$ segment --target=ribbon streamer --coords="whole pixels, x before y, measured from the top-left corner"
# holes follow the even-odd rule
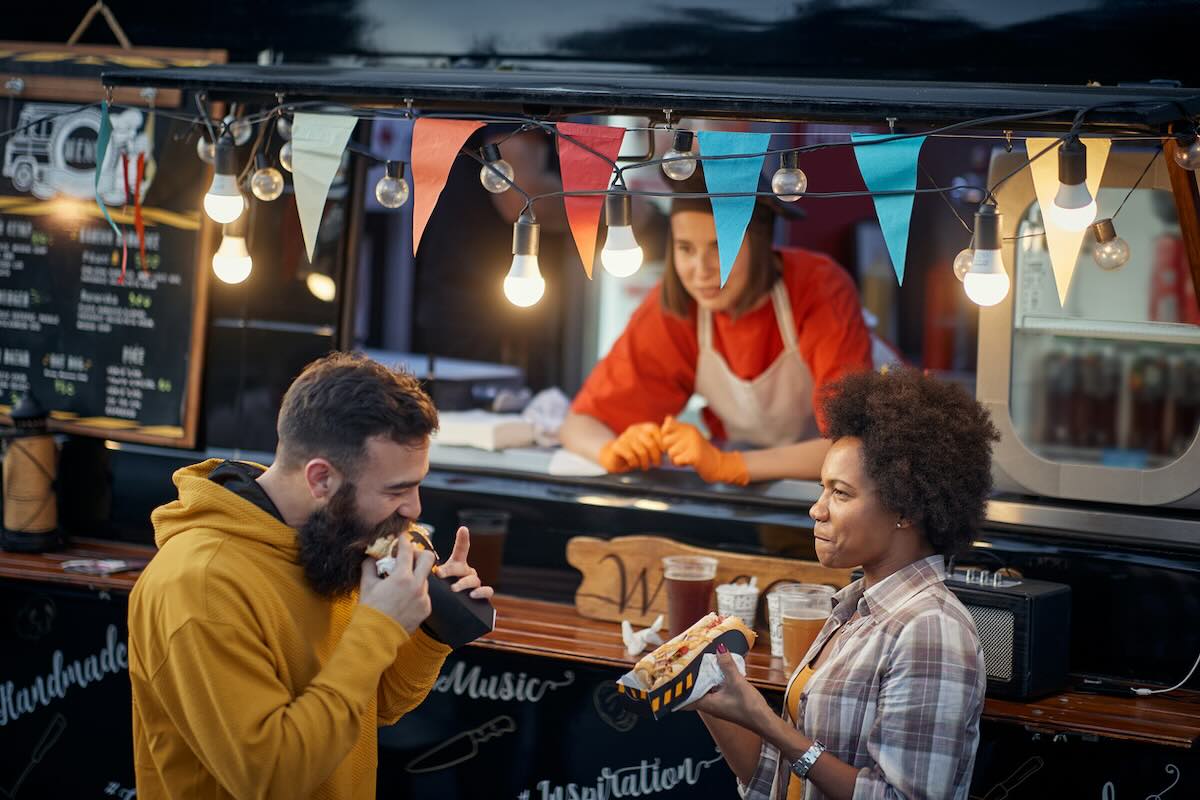
[[[127,261],[127,246],[122,231],[112,218],[100,194],[99,185],[112,132],[108,101],[104,100],[101,105],[101,119],[98,133],[94,187],[95,198],[99,208],[120,242],[122,251],[121,266],[121,272],[118,282],[119,286],[124,284]]]

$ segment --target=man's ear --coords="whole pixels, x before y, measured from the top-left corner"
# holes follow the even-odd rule
[[[341,485],[343,478],[340,472],[327,460],[323,458],[313,458],[306,463],[303,471],[306,484],[311,496],[316,500],[321,501],[327,500],[335,494]]]

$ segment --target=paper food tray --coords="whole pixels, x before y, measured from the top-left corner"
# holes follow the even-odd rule
[[[632,669],[617,680],[617,688],[624,704],[636,713],[658,719],[672,711],[691,695],[705,653],[716,653],[718,645],[724,644],[729,652],[744,656],[752,647],[740,630],[729,630],[721,634],[692,659],[685,670],[665,684],[651,691],[642,688]]]

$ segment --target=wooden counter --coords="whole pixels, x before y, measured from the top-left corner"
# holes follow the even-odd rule
[[[1127,740],[1162,746],[1193,748],[1200,742],[1200,692],[1176,691],[1164,696],[1126,698],[1067,691],[1032,702],[1017,702],[988,698],[983,715],[989,721],[1021,725],[1029,731],[1047,734],[1064,733]],[[636,660],[625,656],[618,625],[582,618],[568,605],[499,595],[493,600],[498,612],[496,629],[472,646],[532,656],[587,663],[627,671]],[[154,553],[153,548],[108,541],[75,538],[68,549],[54,553],[28,554],[0,552],[0,579],[72,585],[99,590],[130,591],[138,572],[123,572],[104,577],[64,572],[61,563],[74,558],[113,558],[147,561]],[[753,684],[768,691],[783,692],[788,677],[779,659],[770,657],[767,639],[763,636],[747,660],[747,675]]]

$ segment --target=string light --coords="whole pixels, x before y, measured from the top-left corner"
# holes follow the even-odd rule
[[[410,195],[410,187],[404,176],[405,162],[387,161],[384,176],[376,183],[375,194],[379,203],[386,208],[399,208],[407,201]]]
[[[1116,271],[1123,267],[1129,260],[1131,253],[1128,243],[1117,235],[1112,218],[1107,218],[1098,221],[1091,227],[1096,243],[1092,250],[1093,258],[1099,267],[1106,271]]]
[[[499,194],[508,190],[512,184],[515,174],[514,170],[510,163],[502,159],[498,144],[490,143],[483,146],[479,152],[484,162],[479,174],[481,184],[488,191],[495,194]]]
[[[203,135],[198,138],[196,147],[197,151],[197,155],[201,161],[207,164],[213,164],[215,156],[215,148],[213,143]]]
[[[1178,166],[1189,171],[1196,171],[1200,166],[1200,138],[1195,133],[1178,137],[1176,141],[1176,147],[1174,151],[1174,158]]]
[[[337,289],[336,284],[332,277],[321,272],[313,271],[308,273],[306,280],[306,286],[311,294],[317,299],[323,302],[333,302],[336,297]]]
[[[291,140],[285,142],[281,147],[278,154],[279,162],[281,168],[289,172],[293,172],[293,146]]]
[[[251,178],[250,184],[253,195],[261,201],[267,202],[274,201],[282,194],[284,187],[284,179],[279,170],[270,165],[265,154],[261,152],[256,155],[256,170]]]
[[[779,200],[786,202],[795,202],[803,195],[807,188],[807,175],[798,167],[798,153],[794,151],[788,151],[780,154],[780,166],[774,174],[771,181],[772,190]]]
[[[691,154],[694,138],[693,132],[689,130],[676,130],[672,147],[663,155],[662,169],[668,178],[678,181],[686,180],[695,173],[697,162]]]
[[[206,213],[214,221],[220,223],[231,223],[242,215],[246,204],[245,199],[239,188],[237,177],[236,153],[231,136],[225,135],[219,139],[216,146],[214,163],[215,167],[213,180],[203,202]]]
[[[984,307],[996,305],[1006,297],[1011,284],[1001,257],[1001,236],[1000,232],[1001,218],[994,205],[985,203],[981,205],[975,215],[974,252],[971,264],[963,279],[965,293],[976,304]]]
[[[615,277],[626,277],[635,273],[641,266],[644,258],[642,249],[637,243],[632,230],[632,207],[631,198],[625,187],[613,187],[613,193],[608,194],[605,199],[605,211],[608,228],[605,243],[600,255],[604,269]]]
[[[286,142],[291,140],[292,132],[292,124],[290,119],[281,114],[276,121],[275,125],[276,131],[281,138]]]
[[[1083,231],[1095,221],[1097,213],[1097,205],[1086,184],[1087,172],[1087,148],[1077,136],[1071,135],[1064,141],[1059,150],[1059,188],[1047,214],[1051,221],[1062,229],[1070,231]]]
[[[953,271],[957,279],[962,282],[965,276],[969,271],[974,258],[974,250],[971,248],[967,248],[960,251],[956,256],[953,262]]]
[[[221,281],[230,284],[240,284],[252,273],[252,259],[248,251],[245,235],[245,220],[243,219],[224,225],[222,242],[212,259],[212,267],[215,274]]]
[[[239,119],[231,114],[225,117],[223,121],[226,130],[232,137],[235,145],[242,146],[248,143],[253,133],[253,127],[250,123],[243,119]]]
[[[520,307],[528,307],[537,303],[543,296],[545,289],[545,283],[539,269],[538,258],[540,227],[527,212],[522,214],[514,225],[513,244],[513,259],[508,273],[503,282],[503,291],[509,302]]]

